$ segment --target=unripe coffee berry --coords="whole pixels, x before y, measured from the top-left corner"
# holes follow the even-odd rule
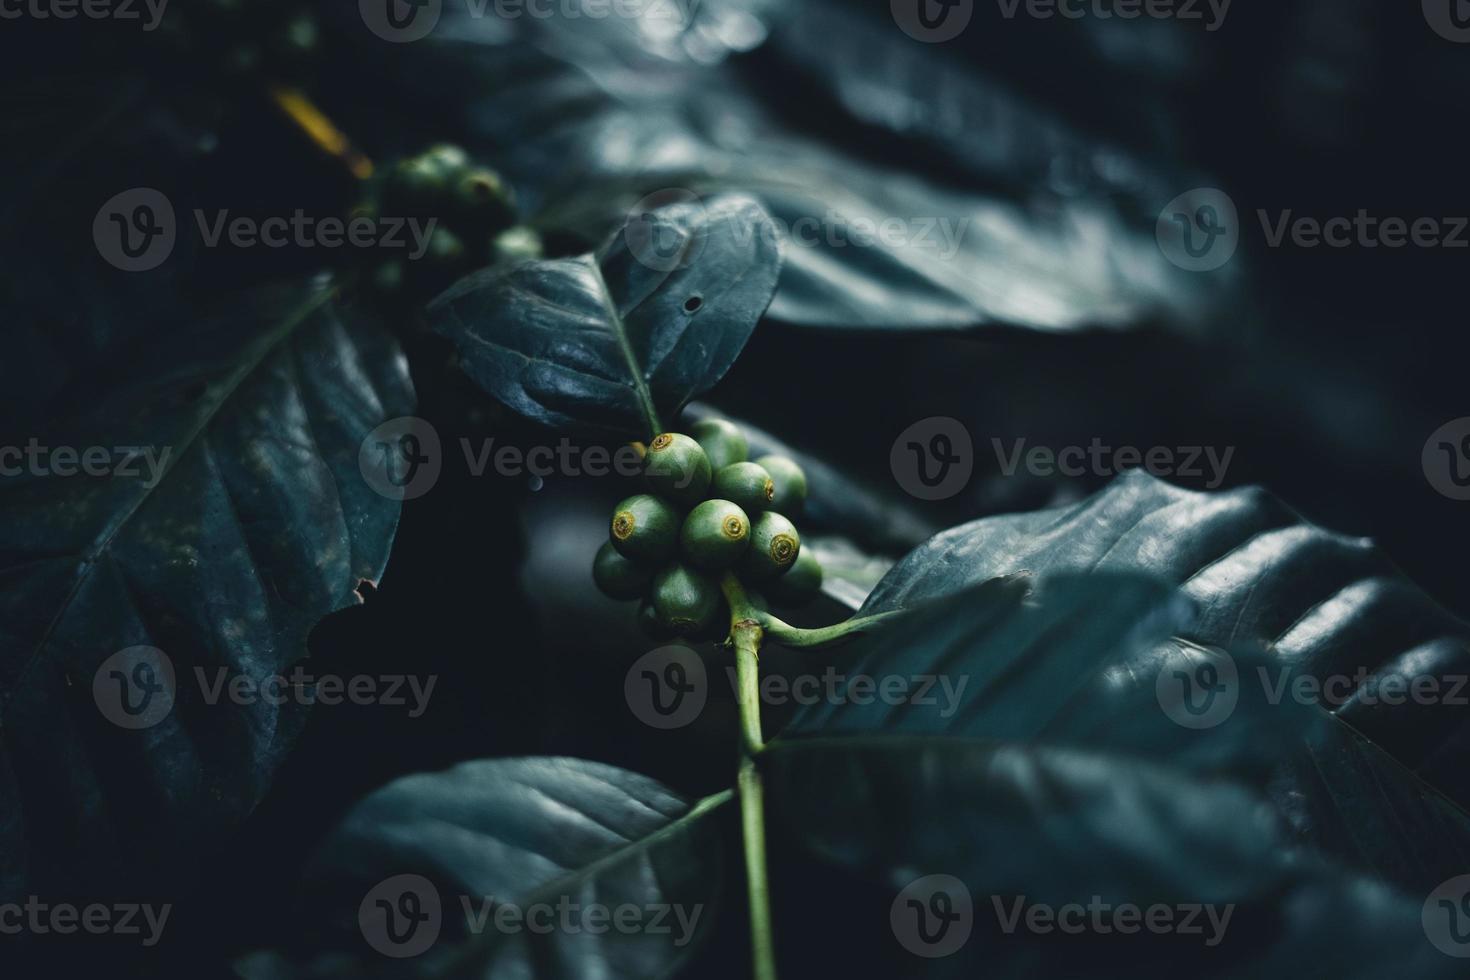
[[[751,546],[739,564],[740,574],[751,582],[763,582],[774,579],[790,568],[797,558],[800,548],[800,540],[796,528],[787,518],[773,511],[766,511],[753,523],[751,533]]]
[[[749,515],[757,515],[771,507],[774,494],[774,481],[767,471],[759,465],[751,462],[738,462],[717,470],[712,481],[710,493],[712,497],[731,501],[739,506]]]
[[[593,572],[594,581],[602,592],[610,598],[618,600],[636,599],[645,594],[653,579],[653,571],[624,556],[608,541],[601,545],[594,559]]]
[[[669,504],[649,494],[640,494],[625,499],[615,509],[610,528],[610,542],[625,558],[646,564],[657,564],[672,558],[677,551],[680,517]]]
[[[418,214],[435,211],[442,203],[451,185],[443,169],[424,157],[419,157],[402,161],[393,170],[388,179],[386,209],[395,214]]]
[[[497,232],[513,225],[517,217],[511,193],[498,173],[484,168],[476,168],[465,173],[457,182],[454,189],[455,218],[467,227],[482,233]]]
[[[465,150],[455,144],[441,143],[431,147],[423,153],[419,159],[447,180],[455,178],[469,166],[469,158]]]
[[[768,455],[755,461],[770,474],[774,484],[774,494],[770,507],[784,514],[799,515],[804,505],[808,491],[805,473],[796,462],[788,457],[775,455]]]
[[[644,480],[651,491],[687,510],[705,498],[712,479],[710,463],[704,451],[696,441],[687,435],[663,432],[651,441],[644,459]]]
[[[682,637],[694,634],[709,625],[719,608],[721,597],[719,589],[712,579],[687,565],[674,563],[655,575],[650,598],[659,622]]]
[[[750,520],[743,509],[728,500],[707,500],[697,505],[684,520],[680,535],[681,552],[690,563],[707,570],[720,570],[732,567],[750,547]]]
[[[748,445],[745,435],[737,425],[725,419],[707,419],[694,423],[690,428],[690,434],[705,451],[713,471],[718,471],[732,464],[744,462],[748,459]]]

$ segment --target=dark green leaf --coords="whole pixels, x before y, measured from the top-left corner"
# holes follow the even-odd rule
[[[317,288],[282,287],[233,298],[220,312],[191,320],[154,323],[114,350],[109,371],[72,394],[87,409],[74,418],[53,418],[34,438],[42,448],[105,449],[110,465],[132,446],[151,453],[109,476],[21,474],[0,480],[0,709],[5,738],[0,770],[0,893],[14,896],[33,883],[88,888],[115,875],[137,889],[190,865],[193,857],[254,808],[304,719],[304,703],[260,698],[236,704],[227,693],[209,694],[221,677],[263,684],[305,657],[307,633],[325,614],[358,601],[357,587],[383,573],[401,506],[371,489],[359,470],[359,452],[367,433],[385,420],[412,411],[413,393],[405,363],[391,337]],[[177,693],[146,702],[165,712],[138,730],[115,726],[99,709],[112,678],[98,674],[114,654],[137,645],[158,648],[172,665]],[[123,693],[135,706],[144,692],[128,685]]]
[[[723,838],[729,793],[692,805],[649,778],[596,763],[554,757],[468,762],[448,771],[404,777],[362,801],[327,839],[308,868],[300,899],[304,928],[291,949],[253,955],[242,963],[242,973],[252,979],[312,976],[457,977],[660,977],[673,975],[689,957],[715,919],[723,884]],[[392,909],[410,891],[425,915],[422,936],[403,927],[396,938],[384,932],[384,912],[368,897],[383,898]],[[512,905],[528,916],[528,926],[543,921],[532,907],[568,908],[567,918],[557,911],[549,931],[515,927],[511,918],[483,917],[490,901],[493,908]],[[616,928],[614,915],[619,908],[636,908],[640,929]],[[608,925],[598,932],[595,908],[608,911]]]
[[[703,204],[672,204],[651,213],[634,241],[620,231],[596,255],[518,265],[505,270],[488,270],[463,280],[431,304],[429,315],[436,329],[456,343],[466,370],[489,393],[526,418],[551,427],[622,436],[652,436],[656,418],[672,419],[689,399],[717,384],[739,354],[770,300],[779,273],[780,251],[768,216],[749,198],[728,195]],[[667,263],[642,247],[654,242]]]
[[[1141,577],[1110,574],[1087,576],[1057,575],[1042,580],[1031,593],[1027,577],[992,580],[921,608],[833,652],[843,678],[832,698],[803,708],[782,732],[783,737],[858,735],[943,735],[1095,748],[1178,765],[1196,773],[1250,772],[1265,775],[1283,743],[1306,728],[1305,712],[1272,708],[1264,695],[1250,691],[1232,707],[1227,723],[1190,729],[1175,719],[1182,707],[1160,697],[1158,679],[1208,663],[1213,653],[1170,637],[1194,620],[1190,604],[1165,584]],[[864,696],[854,684],[881,684],[904,682],[915,696],[900,699]],[[1237,653],[1236,664],[1265,663]]]
[[[1339,536],[1313,526],[1258,489],[1211,495],[1180,490],[1136,472],[1080,505],[1060,510],[986,519],[946,531],[899,563],[871,595],[864,612],[914,606],[1001,575],[1068,571],[1147,572],[1179,586],[1199,609],[1199,618],[1179,635],[1207,647],[1264,649],[1269,661],[1237,664],[1237,689],[1242,699],[1263,697],[1287,710],[1299,701],[1320,705],[1324,725],[1307,742],[1283,744],[1281,780],[1272,792],[1300,838],[1349,856],[1393,879],[1431,887],[1470,854],[1470,818],[1440,792],[1463,804],[1470,795],[1461,758],[1469,731],[1465,706],[1453,698],[1470,666],[1469,628],[1419,592],[1366,541]],[[1439,696],[1424,704],[1371,685],[1389,675],[1432,680]],[[1043,691],[1029,709],[1049,712]]]
[[[724,55],[764,41],[766,14],[757,4],[722,4],[692,31],[669,30],[670,24],[598,25],[560,17],[536,25],[449,15],[432,36],[382,57],[376,45],[374,69],[383,72],[384,99],[407,99],[413,113],[444,112],[454,132],[513,178],[541,231],[593,244],[621,225],[632,205],[646,195],[675,187],[705,197],[736,191],[757,197],[788,235],[787,265],[769,313],[772,319],[797,325],[853,330],[1018,328],[1060,332],[1089,328],[1126,329],[1165,321],[1197,329],[1219,314],[1224,291],[1172,266],[1156,247],[1153,222],[1168,198],[1149,201],[1146,215],[1111,201],[1112,186],[1085,195],[1057,193],[1046,152],[1005,158],[1009,189],[1002,191],[936,182],[926,160],[907,167],[875,160],[870,133],[838,132],[821,141],[784,125],[788,87],[767,86],[767,62],[757,59],[747,66]],[[1022,100],[1001,100],[1002,108],[969,129],[975,143],[1013,147],[1040,133],[1073,152],[1091,144],[1065,124]],[[1113,152],[1100,164],[1109,172],[1134,169],[1135,163]],[[441,98],[446,91],[475,93],[467,104]],[[914,44],[892,28],[893,45]]]
[[[814,896],[798,863],[775,862],[780,927],[813,935],[819,914],[840,922],[841,940],[823,947],[836,972],[856,961],[872,976],[920,968],[910,952],[900,949],[888,910],[909,884],[926,875],[953,875],[968,891],[975,931],[948,957],[923,961],[925,977],[1145,976],[1274,977],[1301,975],[1352,977],[1457,975],[1458,964],[1429,945],[1420,924],[1421,897],[1407,898],[1329,865],[1294,855],[1265,802],[1243,789],[1114,755],[930,737],[810,739],[773,743],[763,760],[772,832],[843,876]],[[1141,928],[1134,935],[1085,926],[1077,933],[1003,926],[1019,900],[1026,905],[1166,906],[1180,925],[1190,904],[1212,904],[1219,929],[1202,913],[1191,918],[1199,933]]]

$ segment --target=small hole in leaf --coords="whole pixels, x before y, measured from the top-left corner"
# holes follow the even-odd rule
[[[688,298],[683,305],[685,312],[691,314],[695,313],[703,306],[703,298],[697,294]]]

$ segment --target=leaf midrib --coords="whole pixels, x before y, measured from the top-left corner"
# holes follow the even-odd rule
[[[649,387],[643,373],[643,368],[634,353],[625,323],[603,275],[597,256],[593,254],[586,262],[592,273],[597,290],[611,329],[632,380],[632,386],[648,431],[647,435],[650,439],[660,433],[662,429]]]

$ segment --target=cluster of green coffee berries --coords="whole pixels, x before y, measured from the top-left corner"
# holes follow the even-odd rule
[[[642,599],[639,621],[653,637],[721,638],[728,627],[728,613],[719,581],[733,571],[756,604],[800,605],[820,592],[823,571],[815,555],[802,550],[799,533],[787,515],[798,515],[807,497],[806,477],[791,459],[775,455],[748,462],[748,443],[740,428],[725,420],[704,420],[691,427],[689,434],[663,433],[651,441],[644,454],[642,478],[647,491],[622,500],[613,512],[609,541],[599,549],[592,568],[595,581],[604,594],[619,600]]]
[[[424,256],[412,261],[396,255],[377,267],[373,282],[384,293],[397,293],[407,286],[416,293],[425,282],[436,290],[469,272],[496,262],[539,257],[542,245],[533,231],[518,225],[513,191],[495,170],[474,164],[462,147],[443,143],[397,163],[373,188],[370,200],[356,208],[354,215],[391,217],[435,222]]]

